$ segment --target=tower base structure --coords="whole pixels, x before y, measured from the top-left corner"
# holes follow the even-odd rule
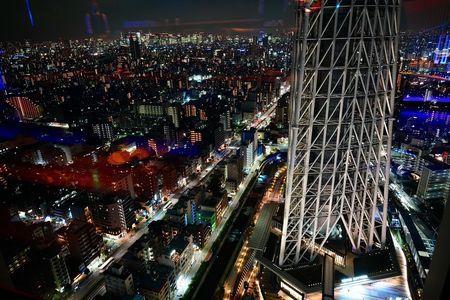
[[[389,238],[385,249],[374,251],[370,253],[357,255],[348,251],[345,255],[332,249],[327,249],[328,254],[322,255],[318,255],[314,261],[305,264],[290,268],[283,268],[277,265],[277,257],[269,257],[265,254],[273,252],[269,248],[275,245],[267,245],[268,251],[264,252],[258,251],[256,255],[256,261],[261,264],[262,273],[272,273],[265,279],[261,277],[264,293],[275,293],[283,298],[289,299],[306,299],[320,297],[319,299],[334,299],[334,293],[327,293],[327,297],[323,298],[319,295],[324,294],[324,286],[331,284],[326,282],[326,278],[333,278],[332,286],[332,290],[346,290],[351,291],[356,287],[360,288],[365,285],[369,288],[377,282],[388,279],[393,281],[400,280],[402,274],[400,268],[393,243]],[[335,264],[331,271],[325,271],[324,269],[326,258],[332,257],[331,253],[346,263],[342,265]],[[265,282],[272,282],[276,278],[276,285],[265,289]],[[406,297],[407,293],[405,290],[404,294]],[[278,252],[277,247],[274,252]],[[271,235],[277,235],[272,232]]]
[[[281,239],[281,225],[277,222],[276,209],[271,207],[272,214],[264,214],[265,217],[258,220],[249,243],[249,248],[256,251],[255,259],[260,265],[259,284],[262,294],[275,297],[281,297],[285,299],[334,299],[333,289],[339,295],[351,292],[356,289],[361,292],[373,290],[377,294],[387,292],[382,298],[397,297],[407,298],[409,293],[406,289],[407,284],[400,284],[403,280],[397,252],[392,239],[391,235],[387,235],[386,245],[384,249],[374,250],[369,253],[359,254],[353,253],[345,236],[340,239],[328,241],[313,261],[307,261],[294,267],[278,266],[279,250]],[[331,257],[333,266],[330,270],[329,260]]]

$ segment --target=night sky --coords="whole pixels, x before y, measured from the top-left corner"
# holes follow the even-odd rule
[[[288,5],[291,0],[140,0],[99,0],[100,10],[108,16],[110,28],[113,34],[122,30],[127,21],[151,21],[153,31],[164,31],[181,32],[186,30],[195,31],[223,31],[227,32],[269,28],[281,20],[284,26],[289,26],[292,21],[293,14]],[[91,0],[28,0],[32,11],[34,22],[34,28],[31,24],[27,9],[26,0],[1,0],[0,35],[0,40],[14,40],[27,38],[34,39],[78,38],[85,36],[84,15],[91,10]],[[402,22],[404,29],[415,30],[434,26],[450,20],[450,0],[405,0],[403,9],[404,15]],[[264,6],[260,6],[260,1],[266,2]],[[213,23],[221,20],[220,24]]]

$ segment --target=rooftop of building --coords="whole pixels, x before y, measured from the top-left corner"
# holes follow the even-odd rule
[[[46,248],[42,251],[39,253],[45,258],[50,259],[60,254],[65,246],[61,241],[57,240],[55,240],[50,246]]]
[[[176,211],[182,209],[184,209],[186,205],[186,202],[190,199],[186,197],[180,197],[179,201],[171,208],[167,210],[167,213],[170,213],[172,211]]]
[[[392,271],[395,269],[395,259],[388,250],[383,250],[379,251],[378,250],[353,258],[354,272],[355,276],[361,276],[366,275],[371,276],[378,275],[381,273]]]
[[[172,222],[168,220],[158,220],[151,222],[148,226],[149,230],[149,234],[150,233],[154,232],[155,233],[163,231],[164,229],[168,229],[173,227],[175,228],[179,228],[180,226],[178,223]]]
[[[206,197],[202,203],[201,204],[202,206],[209,207],[216,207],[223,199],[223,195],[221,196],[213,196],[211,195],[210,197]]]
[[[125,268],[123,264],[118,262],[115,262],[111,264],[105,272],[105,275],[113,276],[117,278],[126,279],[131,275],[130,271],[126,268]]]
[[[154,265],[147,271],[140,274],[140,288],[155,292],[159,292],[163,288],[166,283],[170,282],[170,277],[173,270],[171,267],[160,265]]]
[[[69,233],[77,233],[81,231],[85,230],[91,227],[93,228],[94,225],[90,223],[78,220],[73,220],[69,225],[66,232]]]
[[[123,192],[105,193],[101,193],[99,199],[95,201],[99,204],[107,205],[116,203],[120,200],[124,201],[125,200],[131,199],[131,195],[125,191],[121,191]]]
[[[152,236],[148,234],[145,234],[141,236],[133,245],[140,244],[146,244],[155,240],[155,237]]]
[[[188,246],[189,245],[189,241],[184,238],[183,236],[179,235],[172,240],[166,248],[164,252],[166,253],[164,254],[170,256],[174,250],[181,254],[182,253],[183,253]]]
[[[450,170],[450,165],[446,163],[439,161],[429,156],[423,156],[422,159],[423,159],[425,163],[425,167],[433,171],[448,170]]]
[[[68,190],[66,194],[61,197],[53,204],[53,208],[55,209],[59,209],[63,208],[63,209],[71,207],[86,207],[88,203],[87,201],[88,197],[86,192],[73,191],[69,190]]]
[[[207,226],[208,227],[207,225],[199,223],[200,224],[189,224],[183,228],[186,230],[184,231],[188,233],[198,231],[204,230]]]
[[[212,218],[215,214],[215,212],[213,211],[204,210],[200,210],[199,213],[203,218]]]

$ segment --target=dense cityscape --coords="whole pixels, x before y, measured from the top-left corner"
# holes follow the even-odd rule
[[[446,285],[449,262],[445,257],[444,222],[450,217],[446,204],[450,196],[450,21],[414,32],[397,28],[400,14],[399,0],[385,0],[371,8],[359,1],[328,1],[300,1],[288,6],[297,17],[296,25],[249,32],[243,29],[230,33],[201,31],[183,32],[145,30],[143,22],[130,23],[116,35],[111,35],[106,15],[100,12],[95,0],[93,14],[86,14],[86,37],[50,40],[0,40],[0,289],[7,299],[420,299],[435,299]],[[27,1],[30,22],[35,24]]]

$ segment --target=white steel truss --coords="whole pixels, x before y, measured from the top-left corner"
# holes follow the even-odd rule
[[[319,1],[299,0],[297,10],[290,115],[288,169],[284,216],[279,262],[280,266],[295,266],[303,260],[312,261],[320,251],[338,222],[344,227],[355,253],[369,252],[373,247],[384,247],[386,232],[387,199],[396,76],[400,4],[400,0],[325,0]]]

